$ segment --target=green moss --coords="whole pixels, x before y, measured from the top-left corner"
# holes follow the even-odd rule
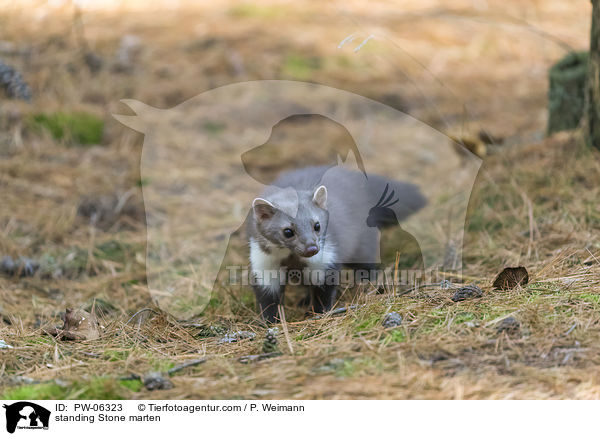
[[[33,131],[40,131],[44,130],[49,132],[55,140],[62,141],[69,145],[89,145],[98,144],[102,141],[104,125],[104,121],[95,115],[83,112],[75,112],[71,113],[61,112],[47,114],[41,113],[33,115],[29,118],[28,122]]]
[[[54,341],[50,338],[46,336],[39,336],[41,337],[37,337],[26,339],[26,343],[33,345],[54,344]]]
[[[7,400],[51,400],[74,399],[113,400],[125,399],[129,397],[130,390],[136,392],[140,390],[142,386],[140,381],[136,380],[126,381],[121,381],[104,377],[99,377],[86,381],[78,381],[71,384],[61,385],[54,383],[45,383],[19,386],[5,390],[0,396],[0,398]]]
[[[447,314],[444,310],[438,309],[435,309],[424,315],[422,320],[418,328],[418,333],[426,335],[437,332],[443,325],[446,319]]]
[[[77,382],[68,393],[67,398],[72,397],[76,397],[73,399],[96,399],[100,400],[107,399],[125,399],[123,387],[117,380],[105,378],[97,378],[88,383]]]
[[[150,361],[150,364],[154,372],[155,371],[165,373],[174,367],[175,363],[171,360],[162,358],[156,358],[156,356],[149,352],[147,355]]]
[[[121,380],[117,383],[125,388],[129,390],[134,392],[138,392],[142,389],[143,385],[143,384],[141,380]]]
[[[381,372],[383,368],[380,361],[370,358],[361,358],[357,359],[345,359],[336,365],[335,375],[339,377],[354,377],[366,374],[371,374]]]
[[[208,306],[213,309],[220,307],[223,303],[221,300],[219,295],[215,293],[216,294],[211,295],[211,297],[209,301]]]
[[[297,341],[301,341],[305,340],[318,336],[318,332],[316,331],[312,332],[307,332],[298,334],[294,339]]]
[[[103,354],[106,359],[113,362],[116,361],[122,361],[127,359],[131,351],[127,350],[123,350],[119,349],[120,350],[105,350]]]
[[[298,80],[306,80],[310,78],[314,72],[321,68],[321,59],[317,57],[308,57],[296,54],[292,54],[287,56],[284,60],[282,68],[282,74],[283,76]]]
[[[405,342],[407,338],[404,329],[394,329],[396,330],[392,330],[385,335],[382,341],[383,344],[386,345],[390,343],[398,343]]]
[[[253,307],[253,306],[255,302],[255,296],[253,292],[248,290],[243,292],[240,298],[242,304],[246,306]]]
[[[529,303],[527,304],[535,303],[538,301],[543,294],[538,290],[528,291],[524,296],[524,303]]]
[[[227,126],[223,123],[216,122],[210,121],[206,121],[203,125],[203,127],[206,131],[210,133],[215,134],[222,132],[226,127]]]
[[[501,317],[511,314],[515,311],[514,307],[507,308],[503,307],[500,307],[486,303],[477,303],[475,311],[479,314],[481,321],[486,322]]]
[[[584,294],[576,296],[574,297],[577,299],[592,303],[595,305],[600,305],[600,294],[594,294],[588,293],[590,294]]]
[[[340,364],[338,369],[335,371],[337,376],[340,377],[350,377],[354,375],[357,371],[358,370],[357,366],[354,362],[349,360],[345,360]]]
[[[65,397],[66,388],[55,384],[34,384],[30,385],[26,385],[20,386],[6,390],[0,396],[3,400],[25,400],[29,399],[36,400],[43,400],[64,399]]]
[[[69,277],[75,277],[85,271],[88,264],[88,252],[84,248],[74,247],[66,253],[62,253],[56,258],[60,260],[57,266],[62,268],[64,274]]]
[[[381,315],[368,315],[367,317],[357,320],[355,328],[356,332],[360,332],[370,330],[374,328],[379,322],[381,317],[379,316]]]
[[[470,201],[466,222],[466,230],[469,232],[485,231],[492,234],[503,229],[513,229],[515,225],[520,224],[512,213],[508,214],[503,212],[512,211],[516,204],[522,204],[522,200],[519,192],[511,186],[501,191],[494,185],[484,184],[474,193]],[[515,180],[523,174],[514,174]]]
[[[552,294],[557,292],[561,292],[561,288],[557,283],[549,282],[530,282],[525,288],[526,291],[533,293],[537,292],[543,294]]]
[[[461,324],[476,319],[476,315],[470,312],[464,312],[456,315],[453,320],[454,324]]]
[[[134,245],[115,240],[110,240],[96,245],[94,253],[95,257],[102,260],[108,260],[119,263],[124,264],[135,259],[136,252],[142,250],[141,246],[138,247]]]
[[[329,62],[329,66],[343,68],[341,69],[346,69],[352,67],[354,64],[354,59],[344,55],[338,55],[333,57],[331,62]]]

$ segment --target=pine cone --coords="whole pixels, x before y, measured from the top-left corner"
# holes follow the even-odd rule
[[[479,287],[472,285],[468,285],[461,288],[455,292],[451,299],[455,302],[462,301],[473,298],[479,298],[483,296],[483,291]]]
[[[402,322],[402,316],[396,312],[391,312],[385,315],[383,322],[383,327],[386,328],[391,328],[400,326]]]
[[[174,386],[172,382],[164,375],[160,372],[149,372],[143,376],[143,382],[145,386],[148,390],[165,390],[172,389]]]
[[[278,351],[278,339],[277,337],[279,333],[279,329],[277,327],[268,329],[263,344],[263,353],[272,353]]]
[[[241,341],[247,339],[253,340],[255,338],[256,334],[252,332],[248,331],[235,331],[237,332],[229,333],[225,334],[224,337],[219,340],[219,344],[229,343],[233,343]]]
[[[8,97],[21,99],[27,101],[31,101],[31,92],[29,87],[19,72],[14,68],[0,61],[0,87],[4,88],[5,92]]]
[[[510,335],[515,334],[519,332],[521,328],[521,324],[515,317],[509,317],[502,320],[497,327],[497,331],[499,334],[505,332]]]

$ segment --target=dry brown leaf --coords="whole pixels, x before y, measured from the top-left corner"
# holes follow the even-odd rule
[[[508,267],[503,270],[496,278],[493,283],[493,288],[501,290],[508,290],[520,285],[526,285],[529,280],[529,276],[527,271],[525,267],[520,266],[518,267]]]
[[[57,328],[49,329],[47,333],[60,338],[70,340],[92,340],[100,338],[100,329],[101,327],[95,315],[84,310],[67,308],[64,317],[64,323],[62,328]]]

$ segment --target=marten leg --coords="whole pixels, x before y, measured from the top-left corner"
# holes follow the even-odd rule
[[[331,310],[335,302],[337,291],[337,285],[324,284],[319,286],[314,286],[311,288],[312,298],[312,303],[313,309],[315,313],[323,313]]]
[[[279,321],[278,310],[278,305],[283,304],[284,294],[284,287],[279,285],[275,286],[263,286],[255,285],[253,288],[261,314],[265,321],[272,323],[275,323]]]
[[[310,306],[311,302],[311,294],[310,289],[308,289],[305,296],[299,301],[297,305],[300,307],[305,307]]]

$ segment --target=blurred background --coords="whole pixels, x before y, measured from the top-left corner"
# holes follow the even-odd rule
[[[571,133],[548,136],[549,69],[566,54],[589,49],[591,3],[586,0],[501,0],[309,1],[206,2],[190,1],[2,1],[0,11],[0,334],[22,344],[20,352],[8,355],[0,373],[52,380],[58,375],[46,363],[58,367],[77,358],[87,360],[71,348],[58,358],[42,329],[59,323],[66,306],[98,310],[110,325],[125,329],[141,320],[135,313],[156,303],[146,289],[146,217],[141,189],[153,182],[139,173],[144,135],[119,123],[111,114],[135,114],[121,99],[132,99],[160,109],[170,109],[208,90],[243,81],[282,79],[319,83],[370,98],[414,117],[438,133],[460,166],[460,143],[483,161],[466,226],[465,271],[467,279],[487,284],[502,266],[525,263],[553,278],[571,275],[563,270],[572,266],[556,249],[571,244],[579,250],[579,266],[598,248],[594,234],[600,220],[596,203],[598,167],[588,155],[569,161],[580,149]],[[86,352],[101,356],[80,370],[69,369],[65,376],[77,381],[84,374],[122,372],[133,362],[146,369],[185,359],[207,345],[215,354],[235,354],[216,345],[216,339],[189,339],[162,316],[144,333],[155,346],[177,338],[159,357],[146,349],[134,354],[128,341],[116,336]],[[445,298],[434,295],[406,315],[411,327],[384,344],[403,347],[410,338],[417,340],[428,360],[435,361],[432,334],[451,331],[446,314],[438,310]],[[185,310],[185,316],[197,323],[222,323],[226,331],[240,323],[255,326],[253,294],[234,295],[226,292],[207,301],[207,312]],[[508,382],[496,391],[476,372],[463,374],[470,381],[471,398],[509,395],[516,386]],[[352,388],[340,397],[412,396],[415,380],[402,379],[397,391],[377,384],[383,390],[357,394]],[[523,301],[506,302],[501,298],[472,316],[486,322],[513,312]],[[370,322],[371,311],[352,321],[357,334],[381,344],[380,318]],[[306,340],[301,312],[290,309],[300,338],[296,347],[305,347],[310,358],[323,359],[324,347]],[[462,397],[465,378],[459,378],[431,389],[431,398]],[[217,143],[230,127],[227,123],[207,122],[197,128]],[[455,341],[445,348],[463,348],[466,336],[485,347],[486,333],[453,331]],[[246,395],[261,387],[260,377],[244,379],[230,391]],[[529,310],[532,334],[545,341],[550,325],[536,318]],[[503,355],[486,351],[471,365],[504,365]],[[227,376],[214,364],[206,372],[222,379],[214,392],[228,398]],[[337,346],[340,353],[366,352],[344,334]],[[543,382],[533,388],[526,377],[521,392],[549,395]],[[233,216],[244,216],[237,205],[230,203],[216,229]],[[303,391],[310,398],[333,397],[312,384]],[[343,366],[354,375],[382,375],[371,368]],[[198,240],[209,248],[227,232],[216,232]],[[291,383],[285,388],[268,387],[276,398],[295,393]],[[554,321],[567,330],[579,312]],[[229,168],[240,156],[223,154],[222,168]],[[376,365],[396,371],[401,363],[395,360]],[[541,354],[525,345],[516,355]],[[399,157],[390,148],[390,172]],[[272,171],[273,162],[259,162],[264,172]],[[434,377],[455,377],[443,370]],[[220,210],[214,200],[203,205]],[[544,307],[553,307],[557,301],[548,299]],[[276,154],[274,161],[291,158]],[[461,251],[450,244],[449,253]],[[349,327],[339,323],[332,330]]]

